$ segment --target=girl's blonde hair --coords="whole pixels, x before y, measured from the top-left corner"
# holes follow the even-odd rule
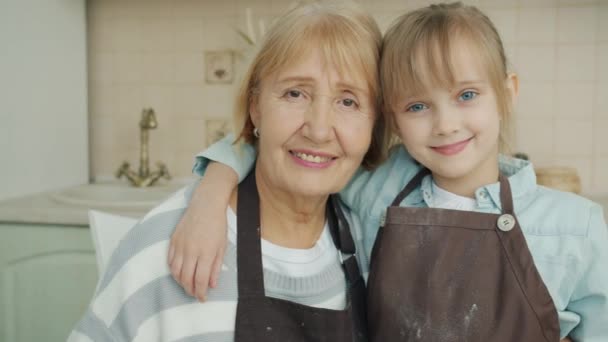
[[[508,75],[506,56],[502,42],[496,28],[488,17],[475,7],[457,3],[431,5],[408,13],[400,17],[394,22],[385,35],[380,69],[385,113],[389,122],[393,123],[392,116],[397,101],[406,97],[422,93],[430,86],[444,87],[453,85],[455,81],[451,55],[457,42],[464,42],[470,49],[471,56],[478,56],[496,94],[498,110],[501,116],[501,124],[499,140],[500,151],[507,151],[511,135],[512,102],[511,95],[506,83]]]
[[[371,144],[362,162],[362,167],[373,168],[383,161],[386,151],[388,126],[380,112],[381,108],[380,83],[378,74],[380,50],[382,42],[382,35],[374,19],[354,3],[327,4],[315,2],[297,6],[279,18],[268,32],[245,76],[237,96],[234,117],[235,131],[237,135],[236,142],[246,142],[254,145],[256,140],[253,134],[254,125],[251,120],[249,110],[250,104],[255,102],[260,81],[270,75],[280,72],[287,66],[309,56],[312,50],[320,51],[325,63],[336,67],[341,75],[356,73],[361,73],[366,81],[374,107],[376,119]]]

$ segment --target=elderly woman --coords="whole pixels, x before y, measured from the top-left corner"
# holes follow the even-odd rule
[[[70,336],[70,341],[357,341],[366,339],[364,300],[364,286],[359,265],[367,265],[367,259],[358,264],[354,254],[361,237],[350,233],[359,231],[358,222],[346,220],[338,201],[331,194],[340,191],[360,165],[371,166],[379,161],[383,138],[382,124],[374,126],[377,120],[378,77],[377,72],[381,34],[374,20],[356,7],[333,7],[316,3],[295,8],[279,19],[271,30],[251,66],[238,96],[235,119],[239,141],[254,144],[258,152],[255,169],[231,196],[226,214],[229,241],[220,275],[221,289],[210,291],[206,303],[201,303],[186,293],[171,276],[166,260],[171,234],[189,203],[195,184],[179,192],[148,214],[119,245],[99,283],[90,307]]]

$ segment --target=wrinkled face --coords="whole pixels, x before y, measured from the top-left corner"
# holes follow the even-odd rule
[[[362,73],[350,71],[340,74],[334,66],[325,64],[319,53],[312,51],[310,55],[276,73],[261,80],[256,98],[250,107],[251,119],[260,132],[258,148],[258,174],[264,182],[276,189],[290,193],[294,196],[323,196],[340,191],[346,184],[360,164],[370,144],[374,120],[375,110],[366,81]]]
[[[488,173],[497,173],[499,135],[501,118],[498,109],[496,95],[488,77],[482,68],[482,62],[467,49],[454,49],[453,57],[454,85],[449,87],[428,86],[422,94],[398,100],[393,111],[398,133],[411,156],[431,170],[435,176],[454,180],[473,175],[487,178]]]

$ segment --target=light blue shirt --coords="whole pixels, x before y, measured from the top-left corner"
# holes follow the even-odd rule
[[[562,338],[568,335],[578,342],[608,342],[608,233],[601,206],[575,194],[554,190],[538,185],[532,163],[522,160],[501,156],[499,170],[509,178],[512,191],[515,212],[538,270],[549,291],[558,311]],[[392,149],[387,161],[373,171],[358,170],[348,185],[340,194],[342,199],[359,217],[363,225],[363,241],[368,257],[374,242],[381,219],[396,196],[422,167],[408,155],[403,146]],[[233,138],[229,136],[197,156],[194,171],[201,176],[210,159],[231,166],[239,175],[240,181],[249,172],[255,159],[255,150],[249,145],[237,154],[231,144]],[[479,188],[476,192],[476,212],[500,213],[501,207],[498,182]],[[421,186],[404,199],[400,206],[425,207],[434,207],[431,175],[423,179]]]

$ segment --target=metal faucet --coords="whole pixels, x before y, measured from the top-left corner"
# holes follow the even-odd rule
[[[137,173],[131,170],[129,162],[125,161],[116,172],[116,177],[120,179],[124,175],[134,187],[146,187],[151,186],[157,182],[159,178],[172,179],[165,164],[161,162],[157,162],[158,171],[150,172],[149,161],[149,130],[157,128],[158,124],[156,118],[154,110],[151,108],[144,108],[142,112],[142,117],[139,124],[141,140],[140,147],[140,161],[139,172]]]

